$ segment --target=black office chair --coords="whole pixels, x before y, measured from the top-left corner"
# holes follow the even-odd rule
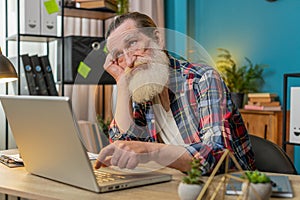
[[[296,168],[291,160],[283,149],[278,146],[278,145],[271,142],[267,140],[254,135],[249,135],[253,150],[255,155],[256,165],[256,166],[259,171],[270,172],[278,173],[293,174],[297,174]]]

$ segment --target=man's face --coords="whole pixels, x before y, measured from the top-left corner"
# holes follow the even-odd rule
[[[169,60],[165,53],[162,50],[162,46],[158,44],[158,42],[142,33],[140,29],[136,28],[134,20],[127,20],[113,31],[109,37],[107,43],[107,48],[115,61],[120,67],[124,69],[124,74],[128,82],[128,87],[134,101],[141,102],[151,100],[156,95],[160,93],[165,85],[167,84],[169,75]]]

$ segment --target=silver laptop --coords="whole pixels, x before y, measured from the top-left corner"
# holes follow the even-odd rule
[[[105,169],[103,173],[100,169],[95,172],[105,177],[102,178],[96,175],[91,162],[83,145],[80,138],[80,134],[77,122],[72,112],[70,100],[68,97],[46,96],[0,96],[1,102],[20,153],[24,162],[24,166],[29,173],[96,192],[104,192],[122,189],[155,183],[169,181],[172,179],[171,175],[156,172],[142,173],[121,174],[116,173],[107,175],[108,169]]]

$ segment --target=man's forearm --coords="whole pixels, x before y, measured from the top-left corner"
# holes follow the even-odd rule
[[[152,160],[156,161],[158,164],[176,169],[180,170],[181,171],[187,171],[191,168],[190,164],[193,158],[189,153],[183,146],[171,145],[156,143],[148,143],[148,145],[152,146],[151,149]]]
[[[120,83],[118,83],[117,101],[116,106],[115,119],[117,124],[120,131],[120,132],[124,132],[128,130],[132,121],[132,117],[130,107],[130,98],[128,89],[124,84]]]

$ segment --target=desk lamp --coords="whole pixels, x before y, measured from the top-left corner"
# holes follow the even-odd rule
[[[1,47],[0,48],[0,83],[2,83],[14,81],[18,79],[18,77],[14,67],[12,63],[2,54]]]

